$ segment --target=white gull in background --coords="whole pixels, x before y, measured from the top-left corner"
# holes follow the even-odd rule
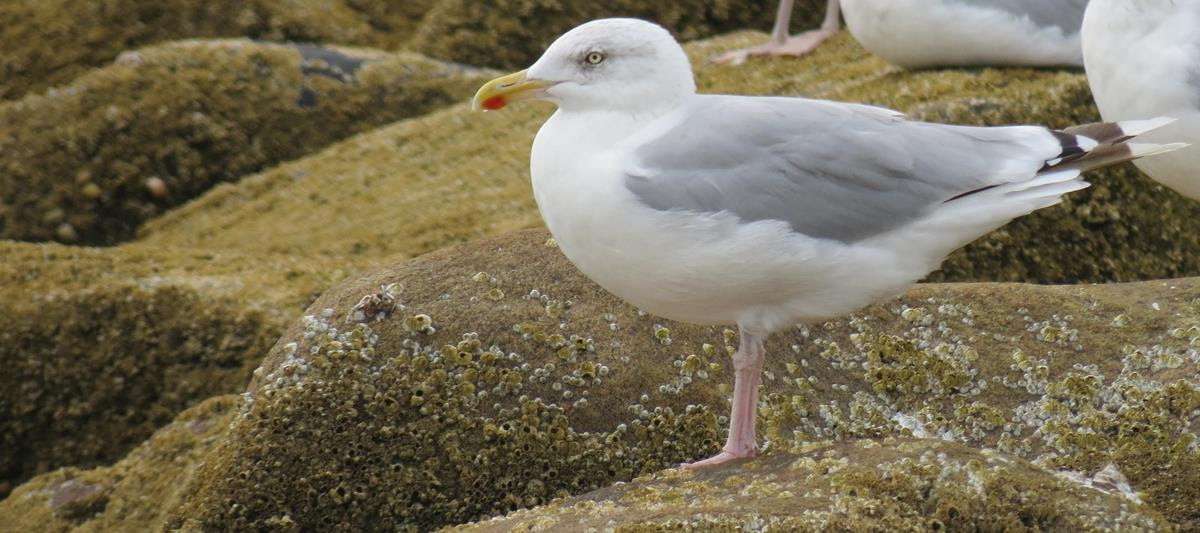
[[[953,66],[1082,66],[1079,29],[1088,0],[839,0],[829,0],[825,20],[820,28],[789,37],[788,27],[794,0],[781,0],[773,32],[766,44],[721,55],[715,61],[741,63],[750,55],[801,55],[810,51],[838,30],[838,12],[840,6],[850,32],[870,52],[894,64],[909,68]]]
[[[729,438],[721,453],[692,467],[754,455],[757,390],[764,361],[763,340],[774,330],[840,316],[901,292],[934,269],[953,250],[1023,214],[1059,203],[1063,194],[1086,187],[1080,171],[1171,149],[1175,146],[1124,144],[1126,139],[1167,122],[1163,120],[1086,126],[1060,133],[1036,126],[990,128],[951,126],[909,121],[897,112],[876,107],[796,98],[697,95],[688,58],[668,32],[655,24],[633,19],[606,19],[586,23],[561,36],[530,69],[490,81],[475,95],[475,108],[497,109],[517,100],[546,99],[560,108],[538,131],[531,154],[532,188],[542,216],[564,254],[585,274],[611,292],[652,314],[696,324],[737,324],[740,331]]]
[[[1162,157],[1137,162],[1138,167],[1156,180],[1186,196],[1200,200],[1200,0],[1092,0],[1085,17],[1083,28],[1083,47],[1088,79],[1097,105],[1104,120],[1125,120],[1165,115],[1176,117],[1177,121],[1155,132],[1149,139],[1183,141],[1193,145]]]

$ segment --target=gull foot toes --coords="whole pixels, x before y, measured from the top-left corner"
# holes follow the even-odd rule
[[[697,469],[721,465],[730,461],[741,459],[746,459],[754,457],[753,449],[750,453],[743,455],[739,455],[726,451],[722,451],[713,457],[690,463],[685,463],[681,465],[683,468],[692,469]]]

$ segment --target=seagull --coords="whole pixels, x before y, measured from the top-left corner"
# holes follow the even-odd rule
[[[1139,168],[1154,179],[1187,197],[1200,200],[1200,137],[1200,0],[1092,0],[1083,22],[1083,51],[1087,76],[1099,111],[1105,120],[1122,120],[1164,115],[1176,117],[1176,122],[1155,132],[1151,138],[1174,138],[1193,145],[1168,155],[1136,163]]]
[[[545,223],[568,259],[596,283],[644,311],[674,320],[704,325],[736,324],[739,331],[729,436],[720,454],[685,466],[701,467],[755,455],[757,391],[764,363],[764,339],[772,332],[801,323],[820,323],[896,295],[938,267],[947,254],[1018,216],[1059,203],[1062,195],[1086,187],[1081,171],[1176,148],[1172,145],[1133,145],[1126,140],[1168,122],[1164,119],[1081,126],[1059,132],[1036,126],[985,128],[914,122],[894,111],[871,106],[796,98],[697,94],[689,59],[668,31],[653,23],[618,17],[587,22],[559,37],[529,69],[487,82],[473,98],[474,109],[497,110],[522,100],[546,100],[559,107],[535,135],[530,164],[533,193]]]
[[[716,62],[743,63],[750,55],[804,55],[838,31],[838,8],[843,11],[849,31],[867,50],[891,63],[908,68],[959,66],[1082,66],[1080,46],[1080,23],[1089,0],[828,0],[825,19],[820,28],[789,37],[788,27],[794,0],[781,0],[773,32],[766,44],[731,52],[715,58]]]

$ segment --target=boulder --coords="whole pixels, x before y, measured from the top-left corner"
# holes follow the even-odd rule
[[[5,52],[0,58],[0,100],[17,98],[66,83],[88,69],[103,65],[130,49],[167,41],[192,38],[241,37],[270,41],[316,42],[393,49],[410,38],[422,15],[433,2],[429,0],[407,0],[400,2],[381,0],[306,0],[299,2],[272,0],[217,0],[202,2],[187,0],[63,0],[52,2],[37,0],[8,0],[0,4],[0,20],[7,21],[0,29],[0,46]]]
[[[466,63],[514,69],[523,68],[532,63],[556,37],[576,26],[593,19],[612,17],[634,17],[653,21],[669,29],[681,40],[693,40],[735,30],[750,28],[768,30],[775,20],[777,3],[736,0],[679,0],[668,2],[647,2],[635,0],[596,2],[585,0],[503,0],[491,2],[483,9],[470,0],[441,0],[430,8],[409,47],[433,57]],[[793,11],[792,31],[797,32],[817,26],[825,15],[825,0],[799,0]]]
[[[168,526],[186,529],[253,529],[286,515],[303,529],[433,527],[466,522],[600,488],[716,452],[723,439],[731,380],[732,330],[675,323],[641,313],[590,283],[563,258],[545,232],[532,230],[474,242],[382,269],[330,289],[276,342],[248,389],[249,403],[194,478],[191,496],[170,514]],[[759,416],[767,456],[815,441],[907,437],[938,438],[1011,456],[1084,480],[1113,464],[1150,508],[1179,525],[1196,525],[1200,465],[1196,436],[1200,413],[1200,328],[1194,302],[1200,295],[1200,279],[1127,285],[1058,287],[1004,284],[927,285],[847,318],[781,332],[770,338]],[[1064,519],[1066,506],[1045,514],[1045,524]]]
[[[187,407],[214,395],[241,392],[264,354],[282,331],[324,288],[348,274],[342,261],[154,247],[88,248],[0,241],[0,319],[6,326],[0,336],[0,418],[0,496],[30,476],[64,466],[89,467],[114,462]]]
[[[236,413],[241,401],[238,395],[212,397],[178,414],[174,421],[161,428],[117,463],[88,470],[72,467],[61,468],[38,476],[22,485],[7,498],[0,501],[0,521],[9,531],[153,531],[161,528],[164,513],[169,507],[187,496],[184,490],[203,453],[217,442]]]
[[[742,462],[698,472],[678,469],[664,471],[565,500],[480,523],[443,530],[458,532],[560,531],[613,530],[635,532],[676,531],[890,531],[894,532],[961,531],[1158,531],[1172,528],[1159,514],[1135,502],[1116,487],[1090,485],[1057,475],[1019,459],[989,450],[979,450],[938,440],[886,439],[810,445],[804,453],[779,453],[751,462]]]
[[[302,45],[280,45],[238,40],[176,42],[121,55],[114,65],[90,72],[68,85],[0,105],[0,238],[109,245],[130,238],[140,223],[185,202],[214,186],[317,150],[340,139],[468,97],[490,73],[431,60],[413,54]]]

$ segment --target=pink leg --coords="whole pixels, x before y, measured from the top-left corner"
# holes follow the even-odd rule
[[[684,464],[685,468],[696,468],[721,464],[734,459],[753,457],[757,446],[756,441],[755,423],[757,404],[757,395],[765,358],[765,351],[761,338],[741,330],[738,350],[733,356],[735,372],[735,380],[728,438],[723,450],[713,457],[692,463]]]
[[[743,63],[751,55],[784,55],[801,56],[813,50],[825,40],[836,33],[840,26],[840,7],[839,0],[828,0],[826,16],[820,28],[808,31],[789,37],[787,32],[793,6],[795,0],[781,0],[772,34],[766,44],[730,52],[714,58],[711,62],[720,63],[730,62],[735,65]]]

